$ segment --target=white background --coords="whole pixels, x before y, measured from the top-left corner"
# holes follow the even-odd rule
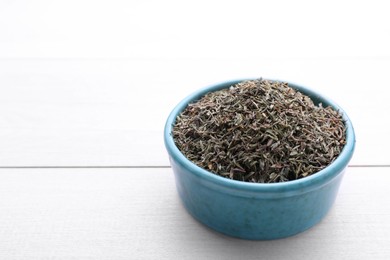
[[[151,259],[249,258],[280,259],[286,257],[293,259],[389,259],[390,205],[385,189],[389,180],[389,124],[390,24],[389,8],[386,1],[173,1],[14,1],[0,0],[0,259]],[[171,110],[182,98],[201,87],[227,80],[249,77],[262,77],[290,81],[310,87],[336,101],[350,116],[357,135],[356,150],[334,208],[322,223],[311,230],[295,237],[277,241],[252,242],[225,237],[203,227],[189,217],[178,200],[162,137],[165,120]]]

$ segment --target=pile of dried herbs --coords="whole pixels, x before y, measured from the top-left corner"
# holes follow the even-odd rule
[[[259,183],[267,183],[282,182],[299,179],[315,173],[329,165],[340,153],[346,142],[345,135],[346,130],[340,113],[329,107],[316,106],[310,98],[289,87],[287,83],[258,79],[242,82],[222,90],[208,93],[196,102],[189,104],[185,110],[177,117],[173,130],[173,136],[175,143],[181,152],[190,160],[199,166],[216,174],[236,180]]]

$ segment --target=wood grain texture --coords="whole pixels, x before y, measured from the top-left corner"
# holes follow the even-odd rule
[[[308,0],[259,2],[250,0],[224,2],[201,0],[191,3],[175,0],[160,1],[156,0],[138,1],[117,0],[113,1],[71,0],[64,2],[45,0],[37,0],[33,2],[26,0],[0,1],[0,58],[120,58],[124,57],[131,58],[185,58],[266,57],[348,57],[367,56],[371,57],[389,55],[390,36],[388,32],[389,17],[386,1],[378,0],[354,2],[331,0],[321,4],[315,4]]]
[[[355,155],[351,163],[355,165],[389,165],[390,161],[386,149],[390,144],[390,140],[382,137],[387,135],[390,124],[389,120],[384,120],[390,108],[387,91],[390,86],[385,77],[389,74],[390,59],[355,59],[155,59],[82,60],[44,59],[0,60],[0,166],[152,166],[169,165],[163,142],[163,127],[168,114],[179,101],[192,92],[202,87],[230,79],[260,77],[287,80],[308,86],[331,98],[347,111],[354,125],[357,137],[357,146]]]
[[[349,168],[344,179],[334,207],[326,218],[314,228],[296,236],[285,239],[272,241],[249,241],[236,239],[221,235],[204,227],[187,214],[182,206],[176,193],[173,175],[170,169],[20,169],[0,170],[0,259],[7,259],[256,259],[344,259],[390,259],[390,223],[390,201],[387,195],[387,184],[389,180],[389,168]]]

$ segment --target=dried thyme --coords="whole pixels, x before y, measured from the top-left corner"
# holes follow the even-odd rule
[[[218,175],[232,179],[246,182],[265,183],[283,182],[302,178],[315,173],[324,168],[337,158],[346,142],[345,135],[345,127],[340,113],[329,106],[325,108],[320,104],[316,106],[310,98],[289,87],[287,83],[259,79],[242,82],[222,90],[208,93],[200,99],[188,105],[186,109],[177,117],[173,130],[173,136],[175,143],[181,152],[190,160],[199,166]]]

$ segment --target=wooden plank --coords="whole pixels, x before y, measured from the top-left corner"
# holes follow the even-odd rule
[[[256,259],[260,256],[265,259],[390,259],[390,253],[390,201],[387,192],[387,184],[390,180],[389,168],[349,168],[345,177],[335,204],[329,215],[319,224],[310,230],[290,238],[272,241],[245,241],[224,236],[209,230],[190,217],[181,205],[175,190],[173,175],[169,169],[0,169],[0,259],[213,259]]]
[[[332,0],[320,5],[307,0],[285,1],[268,1],[260,4],[256,1],[245,1],[239,4],[235,2],[225,2],[201,0],[191,3],[175,0],[158,1],[154,0],[142,1],[131,1],[119,0],[113,1],[71,0],[64,2],[45,0],[30,1],[24,0],[2,1],[0,5],[0,57],[5,58],[59,58],[94,58],[98,57],[111,58],[135,58],[200,57],[204,58],[247,57],[344,57],[389,55],[390,37],[388,33],[389,18],[385,1],[355,2],[351,3]]]
[[[309,86],[339,103],[348,113],[355,127],[357,138],[357,148],[352,164],[359,165],[390,165],[390,160],[386,149],[390,144],[390,140],[386,138],[390,124],[389,120],[384,120],[390,110],[390,104],[387,100],[387,89],[389,85],[385,78],[389,73],[390,59],[214,59],[204,59],[76,60],[45,60],[34,59],[30,60],[0,60],[0,166],[145,166],[169,165],[163,142],[163,127],[168,114],[180,100],[197,89],[215,83],[236,78],[260,77],[287,80]]]

